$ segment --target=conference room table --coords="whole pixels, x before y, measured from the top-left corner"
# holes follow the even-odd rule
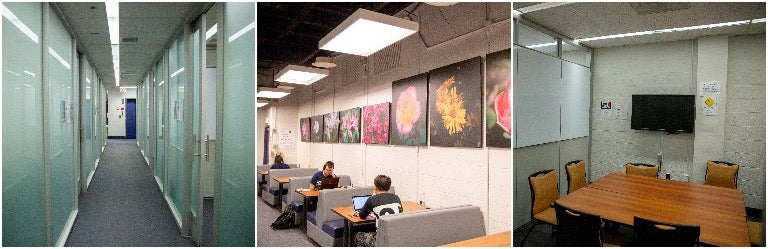
[[[363,218],[357,216],[353,216],[354,212],[355,212],[354,207],[350,205],[351,206],[343,206],[337,207],[330,209],[344,218],[345,222],[344,232],[343,236],[344,246],[351,246],[351,229],[354,224],[361,224],[369,222],[375,222],[372,220],[366,220],[364,216]],[[419,206],[418,203],[410,201],[401,201],[403,208],[403,212],[411,212],[421,210],[429,209],[429,206]]]
[[[276,205],[280,211],[281,209],[282,211],[282,200],[283,184],[291,182],[290,181],[290,177],[278,177],[272,179],[278,182],[279,188],[277,193],[278,199],[278,201]]]
[[[637,216],[662,222],[689,225],[700,225],[700,231],[699,244],[715,246],[731,246],[746,247],[750,246],[746,221],[746,212],[742,190],[635,175],[626,174],[621,172],[614,172],[559,199],[558,202],[567,207],[585,212],[599,215],[602,219],[633,226],[634,216]]]
[[[511,247],[511,231],[507,231],[503,232],[494,234],[466,240],[456,242],[440,246],[441,247]]]

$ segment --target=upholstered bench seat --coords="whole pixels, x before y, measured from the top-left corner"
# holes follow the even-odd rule
[[[342,219],[338,220],[333,220],[324,222],[322,229],[324,232],[334,238],[339,238],[343,237],[344,229],[344,221],[345,220]]]
[[[306,213],[307,220],[312,224],[317,225],[316,222],[316,218],[317,212],[315,211],[310,211]]]
[[[303,212],[303,201],[292,201],[289,205],[293,211],[297,212],[298,213]]]

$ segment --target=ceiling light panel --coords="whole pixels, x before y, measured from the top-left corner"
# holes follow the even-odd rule
[[[257,93],[257,97],[268,98],[281,98],[290,94],[290,90],[277,88],[261,87],[259,87]]]
[[[313,83],[329,75],[329,70],[323,69],[293,65],[288,65],[277,74],[275,81],[295,84],[308,85]]]
[[[367,56],[376,52],[414,33],[418,32],[419,24],[415,22],[367,10],[363,9],[359,9],[322,39],[319,42],[319,49],[363,56]]]

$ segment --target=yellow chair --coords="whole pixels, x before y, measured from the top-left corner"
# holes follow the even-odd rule
[[[731,163],[719,161],[708,161],[706,175],[704,184],[707,185],[723,187],[730,188],[737,188],[737,182],[738,164]]]
[[[577,160],[567,163],[565,166],[567,175],[568,183],[568,194],[569,194],[587,185],[586,173],[585,166],[585,160]]]
[[[764,231],[764,227],[763,223],[751,221],[747,221],[750,242],[752,246],[756,246],[760,247],[765,246],[764,241],[765,236]]]
[[[524,245],[525,241],[532,231],[535,226],[539,224],[550,224],[554,229],[557,225],[557,219],[555,210],[552,206],[554,202],[559,198],[558,181],[557,172],[551,169],[549,170],[540,171],[529,176],[529,182],[531,190],[532,204],[531,214],[532,220],[535,224],[531,227],[523,239],[520,245]]]
[[[657,165],[646,164],[644,163],[628,163],[625,165],[626,169],[626,174],[630,174],[640,175],[645,176],[658,178],[659,168]]]

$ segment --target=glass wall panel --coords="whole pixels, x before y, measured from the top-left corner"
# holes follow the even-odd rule
[[[218,27],[223,29],[223,34],[218,41],[222,44],[223,61],[219,62],[223,70],[223,80],[218,87],[221,91],[218,124],[219,155],[220,178],[216,187],[220,193],[217,197],[215,211],[218,217],[214,235],[216,246],[255,246],[254,202],[255,136],[255,75],[254,70],[255,55],[255,3],[225,3]]]
[[[2,61],[2,151],[2,246],[46,246],[44,191],[43,125],[42,96],[42,3],[18,3],[2,2],[0,6],[2,10],[2,48],[3,52]]]
[[[49,135],[50,156],[51,164],[51,198],[53,239],[57,241],[67,222],[74,210],[75,192],[75,170],[73,140],[73,130],[75,109],[76,105],[74,96],[72,42],[71,37],[57,16],[53,8],[49,8],[48,21],[49,26],[47,39],[50,45],[46,49],[49,57],[48,64],[49,83],[48,81]]]
[[[516,25],[516,31],[515,44],[535,50],[558,58],[557,50],[558,46],[557,38],[530,27],[520,22],[519,25]]]
[[[201,65],[200,48],[201,50],[200,41],[200,37],[201,33],[199,29],[196,29],[193,36],[193,65],[194,63],[193,72],[193,95],[192,104],[193,108],[192,115],[192,132],[195,139],[194,148],[195,154],[201,155],[204,154],[199,151],[201,138],[199,128],[200,130],[200,77]],[[197,156],[193,158],[191,184],[191,205],[190,207],[195,217],[197,217],[197,212],[199,193],[199,175],[200,169],[199,167],[201,156]]]
[[[169,89],[168,102],[170,105],[169,116],[168,143],[168,171],[166,195],[169,195],[177,212],[183,207],[182,201],[184,177],[184,112],[183,108],[184,104],[185,63],[184,36],[182,32],[175,40],[171,46],[169,52],[169,64],[168,68],[171,73],[169,77]]]
[[[157,134],[156,138],[155,169],[155,175],[161,189],[164,188],[165,174],[165,131],[164,127],[165,115],[167,106],[165,104],[165,89],[167,85],[165,81],[165,73],[163,59],[157,62],[155,73],[155,81],[157,84],[155,90],[155,98],[156,104],[155,108],[156,114],[156,124]]]
[[[86,58],[82,55],[81,68],[83,73],[81,77],[82,96],[81,97],[82,102],[81,123],[82,131],[81,138],[81,153],[82,155],[81,160],[82,168],[81,176],[87,185],[88,177],[93,171],[95,166],[96,154],[93,143],[94,140],[93,125],[94,118],[93,113],[93,86],[96,80],[93,76],[93,69]]]
[[[562,45],[562,59],[567,60],[572,62],[586,67],[590,67],[591,59],[591,50],[588,48],[580,45],[576,45],[569,42],[563,40]]]

